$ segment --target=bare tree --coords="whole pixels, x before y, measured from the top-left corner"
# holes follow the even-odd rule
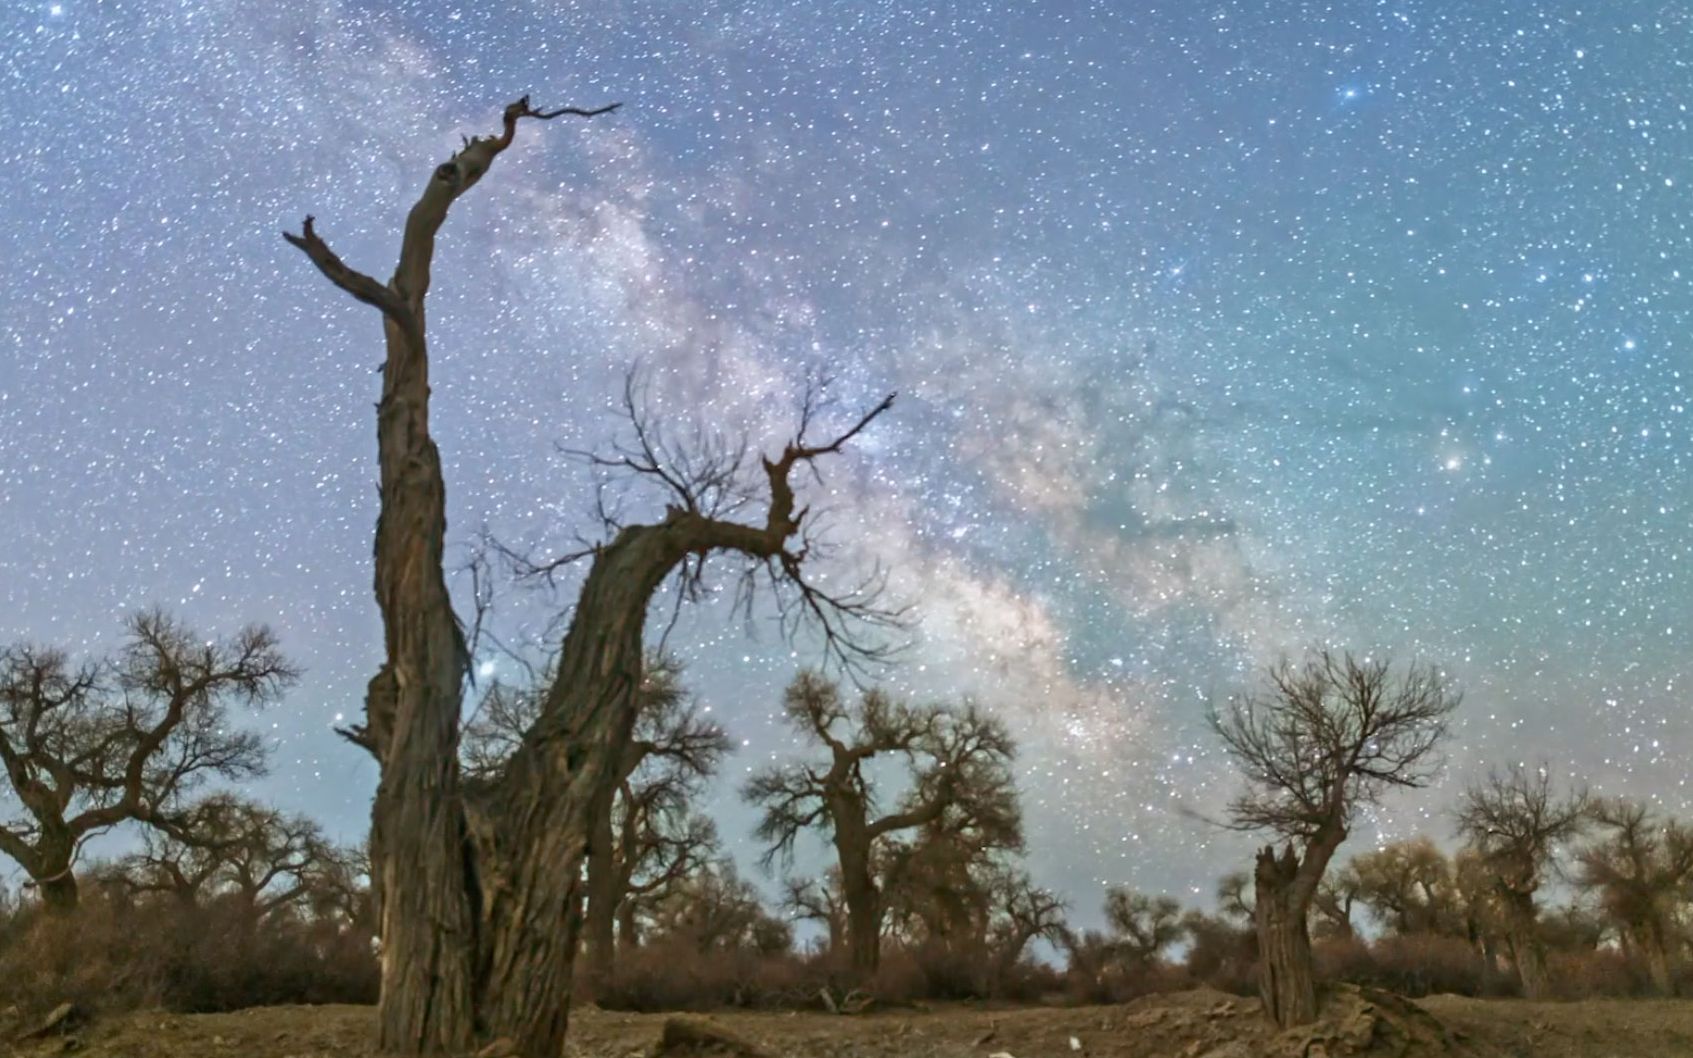
[[[1677,821],[1660,819],[1641,803],[1620,799],[1596,800],[1590,807],[1591,820],[1601,831],[1602,838],[1577,852],[1578,882],[1597,893],[1604,912],[1621,931],[1627,943],[1642,954],[1655,989],[1662,995],[1675,994],[1670,961],[1672,933],[1678,912],[1687,899],[1688,882],[1693,879],[1693,833]]]
[[[1535,899],[1559,845],[1575,837],[1585,824],[1588,799],[1584,790],[1562,797],[1554,796],[1549,773],[1543,766],[1532,773],[1517,763],[1504,772],[1492,771],[1485,781],[1468,787],[1456,814],[1458,832],[1478,854],[1502,908],[1509,948],[1526,998],[1537,999],[1545,995],[1547,983],[1544,947],[1537,930],[1538,914]]]
[[[1230,805],[1230,824],[1236,829],[1268,832],[1287,840],[1280,857],[1270,845],[1260,851],[1256,865],[1254,910],[1260,949],[1260,992],[1268,1016],[1284,1028],[1314,1021],[1318,1010],[1307,920],[1324,874],[1361,805],[1374,802],[1387,789],[1425,786],[1439,766],[1435,752],[1459,699],[1439,669],[1413,665],[1395,679],[1387,660],[1370,660],[1315,648],[1300,665],[1284,660],[1270,669],[1266,692],[1237,696],[1225,711],[1211,714],[1211,724],[1247,778],[1247,790]]]
[[[330,867],[338,854],[315,822],[301,815],[290,815],[229,794],[216,794],[198,803],[170,831],[150,830],[144,834],[142,848],[117,862],[118,878],[129,891],[169,893],[186,905],[204,905],[213,898],[239,908],[245,921],[255,926],[267,917],[308,902],[316,875]]]
[[[243,779],[263,772],[264,752],[257,735],[232,728],[228,715],[231,704],[256,707],[273,700],[296,678],[268,630],[254,626],[228,640],[208,642],[157,610],[131,618],[126,642],[114,659],[74,666],[61,651],[23,645],[0,650],[0,760],[21,813],[0,825],[0,851],[19,863],[49,910],[60,913],[76,907],[78,891],[74,867],[82,843],[96,834],[131,820],[166,831],[179,831],[188,810],[188,798],[207,778]]]
[[[1312,910],[1316,914],[1312,929],[1317,936],[1351,939],[1356,935],[1352,919],[1352,910],[1360,895],[1360,881],[1356,873],[1349,867],[1325,874],[1313,899]]]
[[[969,837],[980,847],[1015,847],[1021,844],[1020,819],[1009,764],[1015,749],[1005,726],[973,705],[916,707],[897,703],[879,691],[866,691],[853,707],[843,701],[838,686],[814,673],[802,673],[789,685],[783,702],[787,720],[805,739],[826,753],[824,760],[774,766],[755,774],[744,788],[745,799],[765,810],[756,833],[769,844],[764,859],[767,866],[778,857],[790,857],[800,835],[813,828],[827,832],[835,850],[848,921],[846,939],[852,971],[862,981],[877,970],[886,905],[876,862],[897,833],[928,828]],[[907,764],[909,785],[895,809],[882,814],[865,766],[877,756],[899,757]]]
[[[1169,896],[1154,896],[1121,887],[1113,887],[1107,890],[1105,905],[1106,920],[1112,932],[1112,943],[1120,958],[1136,965],[1145,965],[1156,961],[1165,949],[1180,939],[1183,931],[1181,924],[1182,910],[1179,902]]]
[[[990,949],[993,953],[993,986],[998,989],[1006,982],[1032,942],[1042,938],[1052,944],[1062,944],[1065,933],[1066,902],[1050,891],[1036,886],[1024,871],[1006,870],[1001,872],[993,891],[996,901],[990,935]]]
[[[749,951],[770,955],[788,951],[792,943],[791,927],[768,913],[754,887],[739,876],[731,862],[723,860],[695,873],[676,884],[654,908],[653,942],[658,943],[686,943],[702,954]]]
[[[781,905],[795,920],[820,922],[826,930],[828,950],[834,952],[845,951],[847,927],[847,910],[838,867],[830,868],[822,880],[811,878],[788,878],[784,884],[784,893]]]
[[[469,653],[444,577],[445,485],[428,421],[429,394],[425,312],[435,241],[451,207],[513,142],[519,122],[610,110],[536,110],[525,97],[505,107],[500,135],[473,138],[433,172],[407,217],[396,271],[386,284],[347,266],[306,220],[301,233],[285,236],[338,288],[383,314],[387,352],[377,419],[380,512],[375,544],[375,592],[385,628],[385,660],[368,688],[364,723],[346,733],[377,759],[381,775],[372,815],[371,858],[384,958],[378,1037],[381,1049],[404,1053],[463,1051],[482,1033],[506,1041],[524,1053],[556,1055],[564,1046],[580,920],[581,867],[593,821],[604,809],[634,725],[650,599],[678,573],[685,597],[698,592],[708,557],[735,554],[746,560],[742,586],[767,585],[784,615],[817,628],[833,656],[847,663],[881,657],[886,641],[854,630],[897,623],[897,615],[876,605],[874,579],[861,591],[827,589],[806,576],[817,527],[796,494],[794,477],[837,453],[891,405],[891,396],[826,440],[812,439],[824,406],[807,399],[794,440],[758,470],[747,465],[743,448],[713,446],[698,459],[676,459],[652,419],[632,404],[635,441],[599,462],[662,490],[670,503],[662,517],[643,525],[608,522],[609,537],[542,565],[550,571],[576,559],[588,563],[540,711],[496,780],[467,789],[460,779],[459,719]]]

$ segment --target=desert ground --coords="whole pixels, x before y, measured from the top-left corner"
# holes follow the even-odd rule
[[[633,1014],[584,1009],[573,1017],[569,1054],[586,1058],[631,1058],[655,1055],[763,1055],[814,1058],[1259,1058],[1375,1055],[1414,1058],[1440,1054],[1528,1058],[1668,1058],[1693,1054],[1693,1001],[1595,1000],[1551,1004],[1436,996],[1414,1004],[1378,993],[1352,992],[1329,1004],[1322,1025],[1314,1032],[1276,1035],[1259,1016],[1256,1001],[1202,990],[1142,998],[1122,1006],[997,1008],[985,1006],[940,1006],[833,1015],[817,1012],[732,1012],[692,1015]],[[129,1014],[10,1044],[17,1055],[77,1054],[100,1058],[346,1058],[371,1055],[372,1009],[352,1006],[261,1008],[215,1015]]]

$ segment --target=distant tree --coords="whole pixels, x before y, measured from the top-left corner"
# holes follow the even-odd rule
[[[1575,837],[1584,828],[1588,799],[1584,791],[1555,797],[1548,771],[1543,767],[1532,773],[1517,763],[1504,772],[1492,771],[1486,780],[1467,788],[1456,814],[1458,832],[1474,849],[1498,900],[1509,948],[1526,998],[1537,999],[1546,995],[1547,983],[1544,948],[1537,926],[1539,917],[1535,899],[1559,845]]]
[[[1451,861],[1426,836],[1389,844],[1351,859],[1349,869],[1357,881],[1357,898],[1383,927],[1399,935],[1428,933],[1461,934],[1458,901]]]
[[[1316,936],[1351,939],[1356,935],[1351,912],[1360,895],[1360,880],[1351,867],[1328,872],[1320,883],[1312,903],[1315,920],[1312,925],[1312,931]]]
[[[1618,798],[1594,801],[1590,808],[1590,819],[1600,831],[1599,839],[1577,852],[1578,882],[1598,895],[1602,910],[1620,932],[1626,944],[1639,953],[1646,964],[1655,989],[1662,995],[1675,994],[1671,968],[1672,939],[1679,910],[1686,904],[1689,886],[1693,879],[1693,832],[1674,820],[1663,820],[1640,803]]]
[[[1186,944],[1185,967],[1194,978],[1205,982],[1241,974],[1256,961],[1256,931],[1251,925],[1251,917],[1238,918],[1225,914],[1209,914],[1196,910],[1188,910],[1183,916],[1181,923]]]
[[[704,595],[704,571],[713,556],[737,561],[745,601],[757,590],[771,598],[788,632],[802,622],[819,631],[829,657],[851,666],[884,657],[891,640],[872,629],[898,625],[898,613],[877,605],[879,578],[825,589],[814,576],[818,528],[795,487],[820,461],[837,454],[892,404],[891,396],[825,440],[814,436],[822,407],[814,392],[803,403],[793,440],[772,457],[753,461],[745,444],[706,442],[697,452],[678,451],[630,389],[632,441],[590,461],[661,493],[664,506],[643,522],[625,522],[601,504],[605,537],[536,565],[548,574],[578,561],[586,565],[540,712],[494,784],[461,783],[460,720],[471,655],[445,581],[446,486],[429,416],[431,392],[425,304],[439,235],[454,203],[481,180],[514,141],[520,122],[601,114],[612,108],[537,110],[525,96],[505,107],[499,134],[467,138],[461,149],[433,169],[405,219],[396,268],[386,283],[349,266],[315,229],[313,217],[285,237],[338,289],[382,314],[386,350],[377,420],[378,503],[374,587],[384,629],[384,659],[367,690],[363,722],[344,733],[375,757],[380,774],[372,815],[370,849],[383,955],[377,1043],[382,1051],[410,1054],[464,1051],[486,1036],[526,1054],[557,1055],[564,1048],[581,921],[582,869],[594,820],[615,788],[615,776],[634,723],[650,603],[663,584],[677,583],[681,600]]]
[[[1136,965],[1145,965],[1156,961],[1166,949],[1182,937],[1181,905],[1174,898],[1141,893],[1122,887],[1111,887],[1107,892],[1104,909],[1112,946],[1120,960]]]
[[[810,878],[788,878],[784,884],[784,893],[781,905],[795,920],[820,923],[825,929],[829,952],[844,952],[846,943],[847,913],[838,866],[829,870],[822,879]]]
[[[724,860],[696,872],[672,887],[654,908],[653,941],[661,943],[686,943],[702,954],[748,951],[766,955],[780,954],[792,948],[792,927],[767,912],[754,887],[739,876],[731,862]]]
[[[992,984],[997,989],[1006,982],[1032,942],[1041,938],[1053,944],[1061,944],[1065,931],[1065,902],[1051,891],[1035,886],[1029,876],[1021,871],[1008,869],[1001,872],[992,890],[995,900],[989,939],[993,962]]]
[[[117,880],[132,892],[168,893],[188,906],[202,906],[214,900],[239,909],[244,920],[253,925],[272,915],[308,904],[316,881],[325,871],[336,869],[337,851],[314,821],[300,815],[290,815],[230,794],[216,794],[197,804],[169,831],[147,831],[140,849],[116,863]]]
[[[234,728],[228,715],[230,705],[257,707],[275,699],[296,677],[266,628],[252,627],[225,641],[207,641],[157,610],[141,613],[128,621],[126,642],[113,659],[74,666],[62,651],[25,645],[0,649],[0,760],[20,814],[0,824],[0,851],[20,864],[49,912],[65,912],[77,906],[76,860],[81,844],[94,834],[134,821],[168,833],[180,832],[188,816],[190,795],[212,776],[239,781],[263,772],[264,749],[257,735]]]
[[[1287,840],[1280,857],[1269,845],[1260,851],[1254,877],[1254,909],[1260,952],[1260,993],[1269,1017],[1284,1028],[1314,1021],[1317,1010],[1308,921],[1323,876],[1360,806],[1375,801],[1387,789],[1425,786],[1436,770],[1435,749],[1459,700],[1437,668],[1413,666],[1396,679],[1388,663],[1314,649],[1300,665],[1285,660],[1270,669],[1267,692],[1238,695],[1224,711],[1212,713],[1211,724],[1247,778],[1247,790],[1230,805],[1230,824],[1239,830],[1266,831]]]
[[[1247,871],[1228,872],[1219,880],[1216,892],[1219,911],[1225,917],[1250,922],[1255,918],[1253,903],[1253,878]]]
[[[1005,848],[1021,843],[1020,820],[1009,764],[1015,749],[1005,726],[973,706],[914,706],[896,703],[880,691],[867,691],[853,707],[844,702],[836,685],[815,674],[802,672],[785,691],[784,711],[789,724],[824,755],[822,760],[773,766],[755,774],[743,789],[746,800],[764,810],[757,835],[768,844],[764,863],[790,856],[800,835],[814,828],[827,833],[835,851],[847,917],[846,939],[852,971],[862,981],[877,970],[886,906],[877,868],[887,843],[900,832],[931,828],[954,834],[970,833]],[[908,786],[893,811],[882,813],[865,765],[877,757],[899,757],[906,765]]]

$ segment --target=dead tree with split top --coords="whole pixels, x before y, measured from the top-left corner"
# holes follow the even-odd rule
[[[725,553],[744,559],[743,589],[766,585],[787,622],[810,620],[835,658],[850,664],[877,658],[886,647],[864,627],[897,624],[897,612],[879,607],[873,589],[833,591],[807,579],[814,529],[795,480],[841,450],[893,402],[890,396],[822,440],[814,439],[822,404],[807,400],[794,439],[757,469],[740,456],[745,447],[713,446],[697,458],[679,458],[656,424],[631,401],[635,440],[600,461],[668,494],[664,515],[638,525],[608,521],[606,537],[543,566],[581,560],[587,567],[539,712],[494,780],[467,784],[460,778],[459,717],[469,658],[444,577],[445,483],[430,426],[426,308],[436,238],[454,201],[481,180],[524,121],[601,114],[613,108],[537,111],[525,98],[505,107],[501,134],[475,138],[433,171],[406,219],[397,268],[386,283],[348,267],[307,220],[300,233],[286,235],[333,284],[383,315],[386,351],[377,421],[380,510],[375,542],[375,592],[384,627],[384,661],[368,687],[364,721],[346,734],[376,757],[381,774],[372,814],[371,864],[383,954],[378,1036],[382,1050],[412,1054],[463,1051],[479,1038],[506,1039],[519,1053],[552,1058],[563,1051],[580,920],[581,874],[592,822],[609,798],[635,723],[649,604],[661,585],[679,575],[682,599],[699,593],[706,560]]]
[[[1212,726],[1246,777],[1248,788],[1229,805],[1229,825],[1236,829],[1269,833],[1286,840],[1281,854],[1268,845],[1259,852],[1254,877],[1254,916],[1260,951],[1260,993],[1266,1012],[1282,1028],[1312,1022],[1317,1016],[1317,1002],[1308,923],[1327,866],[1344,839],[1359,807],[1374,801],[1389,788],[1418,788],[1431,780],[1439,764],[1435,752],[1459,699],[1438,668],[1413,666],[1395,677],[1388,662],[1315,649],[1300,663],[1284,660],[1270,669],[1265,690],[1238,696],[1225,709],[1211,714]]]

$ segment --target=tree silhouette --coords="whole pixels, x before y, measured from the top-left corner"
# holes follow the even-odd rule
[[[836,685],[815,673],[802,673],[787,687],[783,710],[790,725],[812,746],[824,752],[821,760],[773,766],[755,774],[742,791],[747,801],[764,809],[757,833],[768,846],[763,860],[767,866],[779,857],[790,858],[799,836],[812,828],[826,832],[834,847],[847,917],[846,941],[852,972],[862,981],[877,970],[886,904],[876,865],[897,833],[924,829],[968,837],[978,847],[1018,847],[1021,841],[1020,820],[1009,764],[1015,749],[1005,726],[974,707],[918,706],[897,703],[878,690],[867,691],[849,707]],[[883,813],[866,767],[876,757],[896,757],[906,765],[908,784],[895,809]]]
[[[460,776],[460,713],[469,653],[444,580],[445,484],[430,427],[425,303],[438,235],[454,202],[482,179],[525,121],[601,114],[613,108],[537,110],[526,97],[506,106],[499,135],[472,138],[433,171],[406,218],[397,267],[387,284],[348,267],[307,220],[300,233],[285,235],[333,284],[383,315],[386,349],[377,419],[379,510],[375,548],[375,592],[384,627],[384,661],[367,689],[364,721],[345,734],[376,757],[381,775],[372,812],[371,859],[383,954],[377,1045],[396,1053],[462,1052],[483,1034],[525,1053],[555,1055],[564,1047],[581,916],[582,865],[594,823],[611,797],[635,719],[649,604],[662,585],[679,575],[682,598],[700,596],[711,556],[738,555],[748,606],[755,588],[769,592],[789,629],[803,622],[817,629],[831,657],[848,666],[874,661],[890,650],[886,637],[862,634],[867,627],[898,625],[898,614],[876,604],[877,580],[836,590],[809,577],[818,531],[794,480],[842,450],[892,404],[891,395],[823,440],[815,439],[825,407],[814,393],[803,402],[793,440],[778,454],[751,465],[744,446],[709,444],[701,452],[677,452],[629,388],[633,440],[594,460],[664,494],[664,515],[637,525],[606,518],[606,537],[537,566],[549,573],[575,561],[587,564],[546,694],[497,781],[465,785]]]
[[[1181,924],[1182,909],[1178,901],[1168,896],[1154,896],[1120,887],[1111,887],[1107,892],[1104,909],[1107,923],[1112,933],[1111,942],[1119,957],[1138,965],[1150,964],[1158,959],[1164,950],[1181,938],[1183,930]]]
[[[1538,914],[1535,899],[1558,846],[1576,836],[1586,824],[1587,794],[1582,790],[1560,798],[1554,795],[1548,771],[1543,767],[1531,773],[1518,763],[1503,772],[1492,771],[1485,781],[1468,787],[1456,814],[1458,832],[1474,848],[1499,901],[1508,943],[1525,997],[1536,1000],[1546,994],[1547,982],[1544,947],[1537,930]]]
[[[0,649],[0,760],[21,814],[0,824],[0,851],[20,864],[49,911],[66,912],[78,904],[75,863],[82,843],[95,834],[130,821],[178,834],[188,821],[190,795],[210,776],[239,780],[262,773],[265,753],[257,735],[232,728],[228,714],[230,705],[259,706],[275,699],[296,677],[266,628],[252,627],[227,640],[208,642],[160,611],[147,611],[128,621],[126,642],[114,658],[77,666],[61,651],[25,645]]]
[[[1395,679],[1388,663],[1315,648],[1300,665],[1286,660],[1270,668],[1266,691],[1237,696],[1224,711],[1212,713],[1211,724],[1247,778],[1247,788],[1229,807],[1230,824],[1238,830],[1265,831],[1287,840],[1280,857],[1270,845],[1260,851],[1254,876],[1254,911],[1260,950],[1260,992],[1267,1014],[1282,1027],[1312,1022],[1317,1011],[1308,919],[1324,873],[1360,806],[1377,800],[1386,789],[1425,786],[1438,766],[1434,752],[1459,701],[1437,668],[1412,666]]]

